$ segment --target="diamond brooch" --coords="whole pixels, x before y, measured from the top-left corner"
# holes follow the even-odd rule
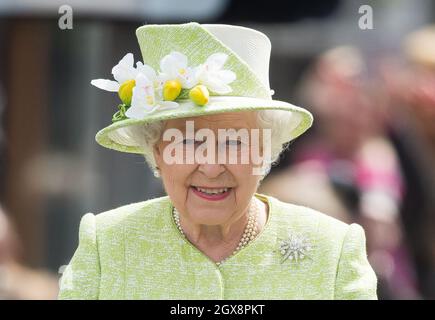
[[[307,238],[299,235],[294,234],[290,234],[287,239],[281,239],[280,238],[281,242],[279,246],[279,250],[282,256],[281,264],[288,260],[297,262],[303,259],[308,256],[308,253],[312,250],[312,246]]]

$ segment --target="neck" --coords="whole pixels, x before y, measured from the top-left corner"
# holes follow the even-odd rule
[[[197,224],[190,220],[188,216],[179,217],[179,223],[184,234],[192,243],[198,246],[213,247],[221,247],[226,245],[231,246],[236,242],[240,241],[241,237],[244,233],[248,223],[249,218],[256,218],[257,232],[261,231],[267,219],[267,209],[264,203],[253,197],[249,206],[244,210],[242,214],[236,216],[226,223],[218,225],[211,225]]]
[[[249,207],[244,212],[231,221],[218,225],[211,225],[197,224],[189,220],[189,217],[180,217],[180,223],[184,233],[189,240],[195,244],[201,246],[201,245],[209,247],[220,246],[224,244],[230,245],[239,240],[245,229],[247,224],[250,213]]]

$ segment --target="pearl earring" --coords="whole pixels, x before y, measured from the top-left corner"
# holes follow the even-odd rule
[[[154,176],[157,178],[161,177],[160,176],[159,168],[157,166],[154,171]]]

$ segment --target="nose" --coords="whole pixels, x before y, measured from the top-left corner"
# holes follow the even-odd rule
[[[200,164],[198,168],[199,171],[209,178],[216,178],[225,171],[225,167],[221,164]]]

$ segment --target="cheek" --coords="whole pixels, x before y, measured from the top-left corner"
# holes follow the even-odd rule
[[[254,166],[250,165],[227,165],[227,170],[230,171],[236,181],[238,187],[237,192],[245,194],[249,194],[255,192],[258,186],[259,181],[261,180],[261,176],[253,174],[254,170]]]
[[[178,192],[185,190],[186,191],[189,184],[191,174],[195,170],[194,166],[188,165],[163,165],[161,168],[161,174],[164,185],[168,192],[171,190],[175,190]]]

